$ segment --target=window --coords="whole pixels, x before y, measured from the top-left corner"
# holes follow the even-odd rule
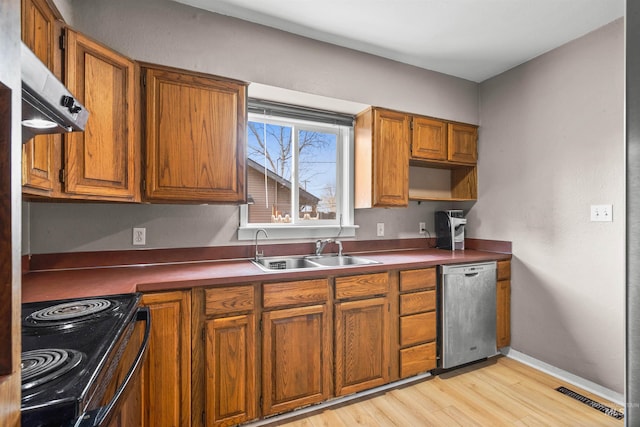
[[[241,207],[239,239],[252,239],[257,229],[264,228],[268,230],[271,238],[306,237],[335,237],[338,233],[342,236],[353,236],[352,167],[353,130],[351,125],[327,123],[317,119],[306,110],[304,119],[285,117],[270,110],[266,114],[252,112],[250,100],[250,110],[247,129],[247,190],[250,204]]]

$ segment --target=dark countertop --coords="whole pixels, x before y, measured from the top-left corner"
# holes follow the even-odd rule
[[[371,265],[321,268],[316,270],[265,272],[247,259],[212,261],[202,261],[81,268],[26,272],[22,278],[22,302],[30,302],[71,298],[77,298],[133,292],[137,291],[146,292],[176,290],[202,286],[210,286],[239,283],[293,280],[330,276],[372,273],[397,269],[413,269],[438,265],[510,259],[512,254],[474,250],[452,251],[437,249],[416,249],[410,250],[386,251],[356,254],[382,263]]]

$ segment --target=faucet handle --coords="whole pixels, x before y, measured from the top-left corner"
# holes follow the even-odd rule
[[[340,258],[343,254],[343,249],[342,242],[339,240],[334,240],[334,243],[338,245],[338,256],[340,256]]]

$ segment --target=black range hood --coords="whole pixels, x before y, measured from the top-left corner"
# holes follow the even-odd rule
[[[84,131],[89,114],[85,107],[77,101],[71,93],[25,44],[21,43],[22,110],[22,142],[25,143],[34,136],[40,134],[48,134],[63,133],[75,131]]]

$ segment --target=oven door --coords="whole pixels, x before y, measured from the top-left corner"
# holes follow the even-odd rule
[[[72,427],[101,427],[115,425],[140,425],[139,423],[131,424],[131,419],[120,420],[121,412],[126,413],[125,417],[135,417],[140,415],[132,412],[139,412],[140,399],[138,382],[148,346],[151,326],[151,321],[149,309],[145,307],[137,309],[135,328],[121,356],[102,403],[100,407],[86,412],[68,425]],[[122,410],[126,402],[133,402],[129,411]]]

